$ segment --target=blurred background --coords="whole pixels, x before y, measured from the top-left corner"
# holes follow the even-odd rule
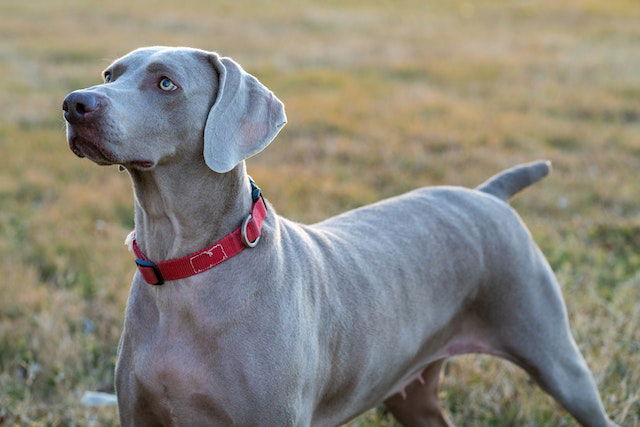
[[[640,3],[632,0],[502,1],[251,1],[167,1],[1,0],[0,5],[0,363],[0,425],[117,425],[116,408],[85,408],[78,403],[85,390],[113,392],[113,370],[125,303],[135,266],[122,241],[133,226],[131,189],[128,174],[75,157],[67,147],[60,103],[67,92],[100,83],[100,72],[114,59],[139,46],[160,44],[199,47],[233,57],[277,94],[285,104],[290,123],[266,151],[248,161],[248,169],[282,215],[307,223],[420,186],[445,184],[475,186],[494,173],[520,162],[544,158],[554,161],[553,175],[517,197],[514,203],[561,281],[576,339],[595,376],[608,412],[623,427],[640,423],[640,94]],[[459,426],[572,426],[575,422],[511,364],[488,357],[468,356],[449,361],[440,394],[447,411]],[[352,426],[395,425],[380,407],[351,422]]]

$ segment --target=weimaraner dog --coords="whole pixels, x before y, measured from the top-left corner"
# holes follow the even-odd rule
[[[348,212],[313,225],[298,224],[278,215],[247,176],[244,160],[266,148],[286,122],[283,104],[263,85],[231,59],[198,49],[154,47],[138,49],[115,61],[104,72],[105,83],[68,94],[63,105],[70,150],[101,165],[122,164],[132,178],[135,196],[135,232],[128,239],[138,264],[129,297],[116,368],[116,387],[121,421],[124,426],[207,426],[211,425],[270,426],[339,425],[382,402],[404,426],[448,425],[436,396],[441,368],[448,357],[468,353],[484,353],[506,358],[524,369],[584,426],[610,426],[591,374],[572,337],[560,289],[546,260],[507,198],[549,173],[548,161],[521,165],[497,175],[474,190],[455,187],[424,188]]]

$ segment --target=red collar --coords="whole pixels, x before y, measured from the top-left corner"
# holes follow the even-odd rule
[[[241,226],[212,245],[206,248],[188,255],[182,258],[169,260],[156,263],[149,261],[139,247],[135,239],[133,240],[132,247],[137,258],[135,261],[141,274],[146,282],[151,285],[162,285],[165,281],[176,280],[189,277],[212,268],[240,253],[247,247],[251,248],[257,245],[260,238],[262,224],[267,214],[266,206],[260,192],[253,189],[252,193],[254,201],[251,212],[244,220]]]

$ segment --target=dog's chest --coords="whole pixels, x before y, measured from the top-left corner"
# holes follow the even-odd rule
[[[297,350],[291,355],[292,348],[284,348],[282,331],[274,332],[264,329],[264,321],[244,319],[224,322],[206,317],[192,307],[188,316],[170,316],[166,319],[160,313],[158,321],[149,323],[142,334],[140,329],[130,330],[134,352],[120,355],[132,358],[134,389],[140,400],[148,402],[154,412],[164,417],[174,418],[180,414],[202,413],[220,420],[219,424],[229,425],[250,418],[256,411],[281,416],[292,411],[293,402],[300,403],[302,385],[301,364],[304,359],[299,345],[294,346]],[[283,364],[283,353],[287,355],[288,364]],[[272,351],[274,346],[280,349],[276,352]]]
[[[189,400],[193,395],[208,392],[206,374],[202,360],[198,360],[192,345],[187,337],[171,337],[167,334],[160,334],[154,339],[148,340],[145,344],[138,347],[134,357],[134,371],[135,379],[141,390],[155,397],[160,402],[168,402]]]

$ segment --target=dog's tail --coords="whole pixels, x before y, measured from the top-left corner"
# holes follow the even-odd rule
[[[476,190],[490,194],[505,201],[509,200],[515,194],[527,187],[537,182],[549,174],[551,167],[551,162],[547,160],[543,161],[537,161],[529,163],[517,165],[498,174],[492,177],[477,187]]]

